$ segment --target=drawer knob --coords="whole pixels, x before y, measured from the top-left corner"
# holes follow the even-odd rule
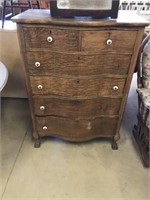
[[[38,85],[38,89],[40,90],[44,88],[43,87],[42,85]]]
[[[47,40],[50,44],[53,40],[54,39],[50,36],[49,37],[48,35]]]
[[[118,86],[114,86],[113,89],[115,91],[119,90],[118,89]]]
[[[47,126],[43,126],[43,130],[47,130],[49,128]]]
[[[40,106],[40,110],[45,110],[45,107],[44,106]]]
[[[40,62],[35,62],[35,67],[40,67]]]
[[[112,44],[112,40],[110,39],[109,38],[106,42],[107,45],[111,45]]]

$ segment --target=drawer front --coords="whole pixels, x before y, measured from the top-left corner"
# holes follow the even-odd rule
[[[108,74],[117,74],[124,75],[128,73],[128,71],[130,63],[131,55],[125,54],[115,54],[111,53],[95,55],[94,54],[90,55],[69,54],[49,52],[27,52],[26,58],[27,64],[28,62],[27,67],[29,71],[30,74],[39,74],[43,75],[54,74],[78,75],[87,75]]]
[[[67,77],[49,76],[30,76],[30,80],[31,84],[32,94],[48,94],[61,96],[83,98],[89,97],[112,96],[116,97],[117,96],[122,96],[126,79],[122,78],[117,78],[99,77],[90,78],[92,77],[77,78]]]
[[[35,115],[49,115],[66,117],[71,118],[77,118],[94,117],[104,115],[102,116],[115,115],[119,115],[119,111],[121,102],[121,98],[105,98],[85,99],[76,99],[58,98],[50,96],[47,96],[39,97],[38,96],[33,98],[34,111]]]
[[[104,137],[113,137],[115,134],[116,129],[117,125],[117,118],[106,118],[102,117],[94,119],[82,120],[74,120],[65,118],[61,118],[50,116],[46,116],[48,117],[36,117],[36,123],[38,135],[43,136],[48,136],[52,135],[53,136],[64,137],[64,138],[72,140],[78,138],[85,140],[86,138],[91,137],[101,136]]]
[[[25,41],[25,45],[26,49],[42,49],[50,51],[52,50],[55,51],[61,51],[59,52],[68,51],[77,51],[79,47],[78,42],[79,41],[78,36],[78,31],[74,30],[68,30],[54,29],[50,27],[25,27],[23,29]]]
[[[136,39],[137,35],[137,31],[133,31],[127,30],[129,31],[121,30],[107,30],[103,31],[83,31],[82,34],[82,41],[81,50],[84,51],[94,52],[107,51],[113,51],[122,52],[126,51],[129,52],[133,52]]]

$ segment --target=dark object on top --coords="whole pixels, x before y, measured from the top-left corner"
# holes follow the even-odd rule
[[[110,17],[114,19],[116,19],[118,15],[119,0],[107,0],[107,3],[106,0],[97,0],[93,1],[85,0],[81,1],[71,0],[50,0],[50,4],[51,16],[54,17],[72,18],[78,16],[86,16],[94,18],[106,18]]]

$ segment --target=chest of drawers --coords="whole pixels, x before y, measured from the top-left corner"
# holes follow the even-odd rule
[[[119,138],[119,131],[123,113],[128,94],[140,44],[142,39],[144,28],[147,22],[119,22],[112,20],[94,20],[52,19],[47,10],[29,10],[13,18],[13,21],[17,22],[18,33],[21,51],[23,56],[26,81],[27,88],[33,125],[33,136],[35,140],[35,147],[40,147],[41,137],[50,136],[58,137],[70,141],[84,141],[96,138],[103,137],[112,139],[112,148],[117,150],[117,144],[116,142]]]

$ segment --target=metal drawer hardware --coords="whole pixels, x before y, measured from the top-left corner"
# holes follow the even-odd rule
[[[47,130],[49,128],[47,126],[43,126],[43,130]]]
[[[45,107],[44,106],[40,106],[40,110],[45,110]]]
[[[40,62],[35,62],[35,67],[40,67]]]
[[[106,42],[107,45],[111,45],[112,44],[112,40],[110,39],[109,38]]]
[[[47,40],[50,44],[53,40],[54,39],[50,36],[49,37],[48,35]]]
[[[118,86],[114,86],[113,89],[115,91],[119,90],[118,89]]]
[[[43,89],[43,86],[42,85],[38,85],[38,89]]]

